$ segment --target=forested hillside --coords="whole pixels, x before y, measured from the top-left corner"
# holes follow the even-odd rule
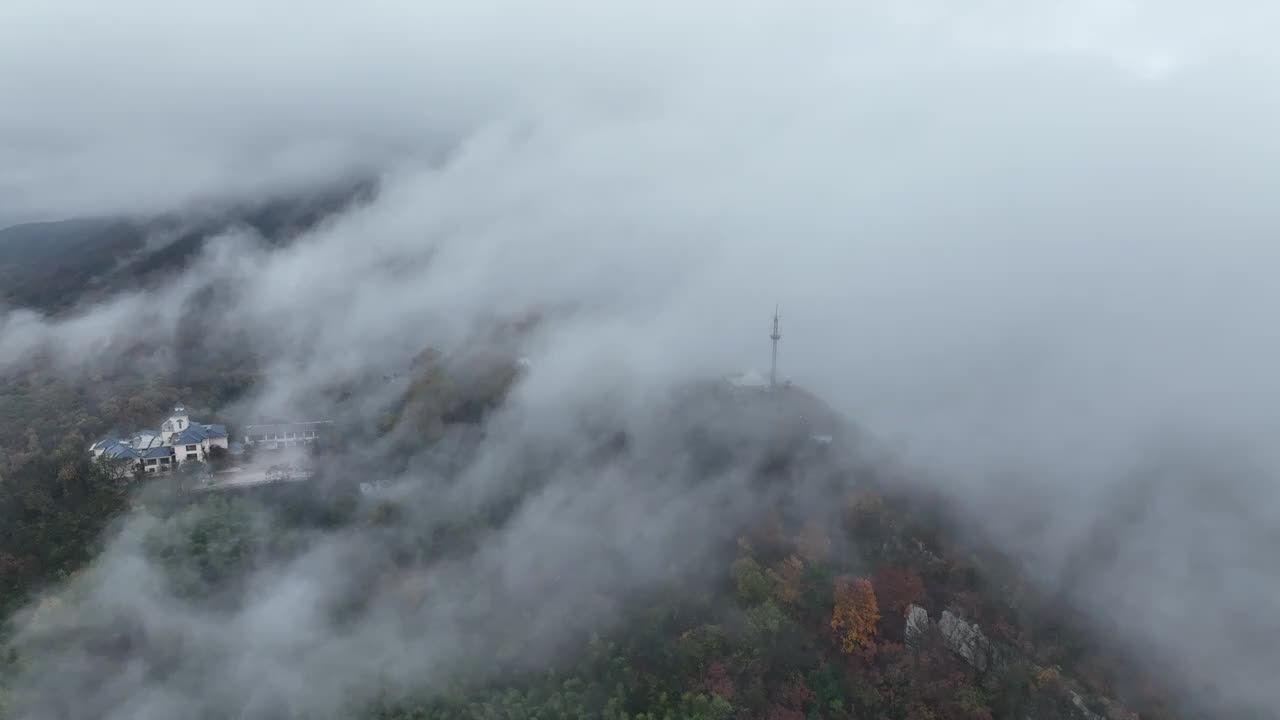
[[[236,388],[111,385],[67,386],[35,372],[17,385],[24,405],[10,407],[4,437],[12,468],[2,486],[4,593],[10,609],[50,581],[67,580],[8,626],[7,717],[85,717],[170,706],[193,718],[552,718],[709,719],[1176,718],[1169,690],[1076,614],[1036,591],[1013,562],[993,550],[935,499],[907,489],[869,441],[802,390],[744,393],[713,382],[683,389],[662,407],[649,430],[613,424],[607,412],[578,427],[571,447],[520,442],[477,497],[474,473],[491,446],[529,432],[500,413],[520,373],[510,357],[451,359],[427,351],[416,360],[407,391],[368,432],[384,439],[382,460],[401,468],[432,467],[431,474],[400,473],[391,493],[360,494],[357,485],[381,473],[334,455],[313,485],[260,495],[186,497],[107,476],[84,459],[82,441],[111,424],[133,422],[159,410],[176,391],[215,408]],[[260,661],[275,640],[243,634],[238,625],[272,601],[263,589],[329,556],[337,542],[340,572],[305,570],[316,613],[274,672],[309,677],[319,662],[326,687],[295,688],[266,679],[248,695],[229,691],[213,668]],[[530,513],[543,514],[550,497],[557,503],[604,502],[583,516],[555,511],[530,529]],[[598,513],[628,518],[626,540],[599,538]],[[388,644],[406,655],[385,666],[372,662]],[[117,585],[123,575],[152,588],[142,597]],[[33,432],[24,438],[16,418],[32,418]],[[368,641],[369,662],[354,651]]]
[[[191,386],[179,378],[123,371],[117,374],[95,374],[70,379],[35,363],[0,379],[0,568],[0,605],[10,612],[32,592],[82,566],[91,556],[105,527],[126,508],[137,487],[132,477],[114,478],[87,458],[88,445],[109,433],[151,427],[171,409],[176,399],[185,398],[196,412],[211,411],[244,391],[251,379],[226,367],[219,383]]]
[[[262,357],[193,332],[180,337],[174,358],[125,343],[119,356],[68,369],[32,356],[0,381],[0,603],[7,615],[6,718],[117,716],[135,696],[182,694],[184,717],[746,719],[1177,718],[1173,694],[1124,648],[1066,605],[1038,591],[1016,563],[985,543],[979,524],[960,522],[941,501],[902,479],[868,439],[813,395],[794,387],[771,392],[707,380],[672,392],[639,430],[598,399],[562,418],[570,430],[529,427],[506,409],[524,370],[515,352],[538,318],[503,323],[454,354],[423,350],[404,367],[407,377],[354,377],[322,393],[332,408],[368,401],[370,387],[403,388],[384,408],[354,412],[311,485],[237,494],[183,495],[169,477],[151,482],[92,463],[84,448],[103,434],[150,425],[178,399],[210,420],[257,387]],[[359,555],[318,597],[320,634],[295,639],[322,655],[337,642],[322,698],[305,699],[284,688],[252,701],[220,686],[194,687],[208,666],[235,665],[252,637],[227,632],[227,648],[196,650],[208,617],[231,624],[258,611],[265,583],[335,544]],[[138,226],[106,221],[8,230],[0,255],[30,281],[9,286],[8,300],[55,311],[116,287],[142,249]],[[447,663],[411,660],[401,668],[364,664],[345,644],[388,622],[415,626],[457,601],[455,583],[466,589],[465,607],[449,611]],[[549,495],[565,502],[606,502],[595,514],[621,512],[639,528],[620,545],[591,546],[606,527],[593,517],[566,542],[526,519]],[[157,627],[153,608],[111,600],[116,575],[140,563],[178,623]],[[516,581],[468,570],[511,533],[525,534],[520,553],[534,553]],[[177,268],[213,230],[211,226],[177,239],[147,257],[148,268]],[[287,239],[287,227],[321,218],[297,208],[274,207],[246,217]],[[391,641],[399,653],[431,655],[439,637],[427,624]],[[643,562],[635,578],[619,570]],[[63,293],[61,281],[87,293]],[[116,678],[132,691],[109,690]]]

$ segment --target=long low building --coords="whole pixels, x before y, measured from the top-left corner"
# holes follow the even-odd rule
[[[259,424],[247,425],[244,429],[244,444],[248,447],[255,447],[259,449],[270,450],[304,446],[313,444],[333,430],[333,420]]]

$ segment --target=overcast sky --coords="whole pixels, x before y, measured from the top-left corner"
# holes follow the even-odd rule
[[[881,415],[887,431],[927,430],[924,452],[952,446],[1004,454],[1029,413],[1069,434],[1181,417],[1253,427],[1273,422],[1268,396],[1276,347],[1267,328],[1277,215],[1268,196],[1277,177],[1275,58],[1264,31],[1280,14],[1267,3],[1115,2],[873,2],[838,4],[621,2],[594,9],[567,2],[318,3],[303,12],[286,3],[118,3],[106,14],[93,2],[16,1],[0,9],[0,216],[14,221],[92,213],[168,209],[197,198],[248,195],[353,171],[387,173],[391,200],[341,238],[319,238],[323,252],[276,266],[311,273],[360,247],[377,263],[448,245],[445,259],[466,270],[442,275],[461,304],[524,303],[604,300],[654,317],[654,344],[702,344],[684,355],[760,366],[767,313],[776,300],[784,308],[783,370],[833,395],[848,411]],[[370,306],[395,300],[397,308],[445,290],[369,282],[350,289]]]
[[[549,339],[530,395],[554,393],[606,366],[643,388],[696,374],[767,365],[767,320],[776,301],[783,310],[782,370],[983,505],[1007,497],[989,478],[1012,468],[1038,503],[1063,509],[1037,542],[1065,546],[1089,534],[1115,489],[1171,437],[1248,457],[1249,477],[1274,479],[1280,334],[1273,331],[1280,222],[1280,83],[1276,83],[1278,5],[1257,1],[870,0],[863,2],[583,2],[496,0],[293,4],[233,1],[191,3],[10,0],[0,5],[0,222],[165,209],[209,197],[242,197],[354,172],[380,174],[385,188],[378,202],[274,257],[231,243],[165,292],[178,300],[210,276],[243,280],[242,314],[287,366],[262,392],[265,406],[366,363],[370,350],[416,330],[441,341],[461,336],[470,320],[486,313],[577,302],[593,314]],[[1266,526],[1280,511],[1280,496],[1264,482],[1227,515],[1196,515],[1196,538],[1168,530],[1199,510],[1179,495],[1148,536],[1169,550],[1139,581],[1141,602],[1178,596],[1187,581],[1175,558],[1205,535],[1224,582],[1280,589],[1276,574],[1239,561],[1253,542],[1239,527]],[[9,316],[0,361],[51,339],[73,349],[102,345],[106,324]],[[1196,649],[1218,659],[1231,651],[1216,624]],[[91,318],[127,317],[143,296],[94,310]],[[1192,599],[1152,615],[1174,621],[1193,610]],[[1069,561],[1047,550],[1046,565]]]

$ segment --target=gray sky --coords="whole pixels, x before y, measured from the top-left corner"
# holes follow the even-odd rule
[[[106,15],[87,2],[15,2],[0,9],[0,96],[0,215],[23,219],[126,210],[168,209],[197,197],[244,195],[354,168],[387,171],[390,200],[299,252],[252,270],[239,258],[220,259],[225,272],[282,272],[289,281],[258,284],[261,307],[314,307],[312,292],[367,318],[394,307],[367,332],[394,334],[415,315],[564,301],[605,302],[670,346],[687,348],[677,362],[759,363],[763,317],[777,300],[785,314],[785,370],[892,432],[923,433],[922,452],[1007,453],[1032,412],[1038,433],[1049,423],[1082,442],[1097,443],[1196,408],[1193,419],[1255,427],[1270,420],[1272,342],[1261,314],[1273,299],[1270,189],[1276,177],[1274,54],[1260,30],[1279,13],[1263,3],[1235,2],[1201,13],[1196,3],[1027,2],[872,2],[855,5],[619,3],[589,11],[572,2],[318,4],[304,13],[280,4],[123,2]],[[369,282],[371,273],[432,250],[450,267],[395,283]]]
[[[165,308],[216,277],[243,284],[237,316],[280,361],[258,403],[282,408],[312,385],[367,366],[373,349],[416,333],[448,345],[486,313],[576,302],[590,311],[545,339],[524,397],[535,405],[587,384],[628,386],[636,396],[688,377],[767,363],[767,319],[775,301],[783,307],[782,372],[823,395],[990,517],[993,532],[1017,538],[1050,578],[1060,577],[1120,493],[1172,437],[1212,458],[1229,447],[1249,481],[1222,480],[1224,495],[1250,498],[1229,511],[1208,510],[1187,491],[1223,469],[1189,463],[1126,546],[1152,551],[1099,572],[1103,612],[1149,612],[1134,633],[1152,637],[1216,604],[1224,610],[1280,592],[1280,574],[1254,565],[1255,534],[1280,512],[1274,446],[1280,341],[1267,322],[1280,301],[1277,266],[1280,94],[1273,37],[1280,9],[1263,1],[1051,2],[1046,0],[809,2],[621,2],[311,3],[307,9],[243,0],[183,3],[10,0],[0,7],[0,221],[170,208],[205,197],[240,197],[346,171],[375,169],[386,181],[380,201],[272,257],[231,242],[165,291]],[[111,341],[113,323],[157,298],[132,296],[67,323],[13,315],[0,320],[0,364],[51,341],[78,357]],[[1224,616],[1176,647],[1208,664],[1232,657],[1232,620]],[[1206,596],[1180,559],[1197,552],[1209,557],[1215,588],[1251,587],[1249,593]],[[1014,535],[1023,513],[1055,509],[1035,538]],[[1018,493],[990,478],[1017,470]],[[1280,656],[1262,653],[1253,664],[1270,672]],[[1245,676],[1238,692],[1273,693]],[[164,341],[176,317],[153,324]]]

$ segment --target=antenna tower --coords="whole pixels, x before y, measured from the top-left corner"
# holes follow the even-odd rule
[[[777,356],[778,342],[781,337],[779,330],[779,318],[777,306],[775,306],[775,313],[773,317],[772,333],[770,337],[772,341],[772,357],[770,379],[770,384],[771,388],[776,388],[777,382],[776,376],[777,364]]]

